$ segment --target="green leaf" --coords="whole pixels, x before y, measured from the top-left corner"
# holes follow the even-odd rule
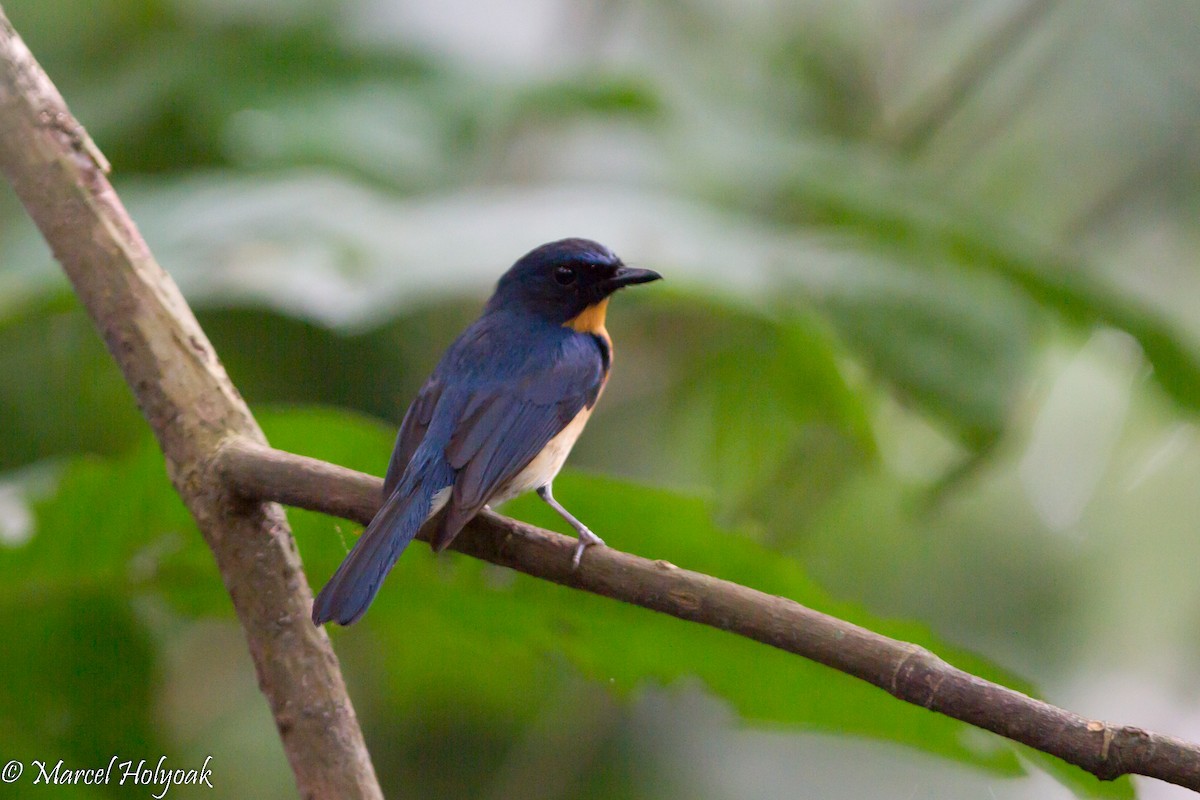
[[[772,498],[783,498],[802,516],[815,512],[836,487],[876,454],[865,389],[851,385],[844,373],[844,353],[836,346],[833,336],[812,317],[784,310],[776,314],[759,314],[727,303],[686,296],[655,302],[651,338],[656,346],[675,354],[667,417],[673,422],[668,450],[689,454],[688,462],[701,467],[698,484],[715,487],[718,508],[736,518],[764,520],[771,516]],[[671,472],[678,477],[685,466]]]
[[[568,79],[522,88],[512,100],[508,116],[515,122],[529,121],[531,115],[545,118],[578,119],[580,113],[620,115],[636,118],[654,119],[662,113],[662,103],[649,84],[634,77],[585,73]]]
[[[1123,329],[1136,338],[1154,369],[1154,377],[1169,396],[1186,409],[1200,411],[1200,353],[1163,314],[1122,293],[1105,281],[1087,260],[1055,242],[1036,236],[1000,209],[947,193],[941,183],[872,146],[811,146],[785,170],[769,176],[771,188],[755,187],[753,204],[777,219],[803,224],[841,236],[851,230],[865,253],[876,252],[896,268],[898,277],[915,268],[925,271],[929,281],[919,304],[939,306],[948,265],[961,273],[958,283],[982,276],[1004,282],[1010,290],[1041,307],[1050,316],[1081,328],[1101,324]],[[997,316],[987,297],[977,297],[967,309],[990,319]],[[1014,294],[1005,297],[991,290],[993,300],[1011,308]],[[948,311],[956,315],[957,293],[952,285]],[[1024,314],[1014,314],[1009,319],[1023,326]],[[935,315],[926,324],[937,324]],[[948,334],[942,343],[952,344]]]
[[[195,613],[228,613],[230,606],[212,558],[184,505],[167,479],[162,454],[146,432],[139,446],[117,458],[80,457],[62,466],[53,494],[33,502],[34,522],[32,536],[22,544],[0,544],[0,602],[20,603],[32,594],[52,598],[84,590],[116,593],[127,598],[151,596],[164,598],[180,610]]]
[[[973,449],[983,449],[993,444],[1008,426],[1012,406],[1024,382],[1032,356],[1030,308],[999,281],[944,268],[916,270],[895,265],[891,268],[843,272],[837,281],[825,286],[816,303],[828,312],[835,327],[872,370],[898,391],[901,397],[943,422]]]

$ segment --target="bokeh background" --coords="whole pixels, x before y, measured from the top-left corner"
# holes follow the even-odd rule
[[[934,649],[954,662],[1085,714],[1200,740],[1200,442],[1194,421],[1200,399],[1200,8],[1185,0],[752,0],[447,0],[4,0],[6,12],[114,165],[113,181],[162,264],[174,275],[275,445],[381,474],[404,407],[453,335],[475,315],[498,274],[531,246],[570,234],[595,238],[669,280],[619,297],[609,316],[618,351],[614,378],[556,493],[613,546],[774,591]],[[994,737],[900,703],[837,673],[713,632],[418,547],[404,557],[363,623],[332,634],[389,797],[570,798],[1184,798],[1190,794],[1147,780],[1104,784]],[[216,792],[171,789],[171,797],[294,797],[294,785],[214,566],[171,489],[129,392],[9,189],[0,201],[0,754],[93,766],[117,753],[197,765],[212,754]],[[290,511],[311,582],[321,585],[358,531],[346,522]],[[3,796],[129,797],[138,789],[15,787]],[[555,516],[528,499],[508,506],[513,515],[562,530]]]

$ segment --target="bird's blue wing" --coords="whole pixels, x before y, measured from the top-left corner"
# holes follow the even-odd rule
[[[452,431],[445,449],[445,458],[456,474],[454,488],[432,544],[437,550],[447,545],[465,523],[485,505],[493,494],[524,469],[583,409],[594,404],[604,380],[605,365],[599,345],[591,336],[555,326],[508,340],[520,343],[520,349],[508,350],[502,355],[492,352],[490,363],[483,365],[468,356],[472,369],[464,369],[461,360],[457,371],[460,384],[452,392],[461,396],[447,406],[455,408]],[[488,341],[489,350],[499,342]],[[445,385],[449,383],[445,376],[439,376]]]
[[[385,500],[391,496],[397,487],[414,453],[425,437],[442,393],[443,384],[435,374],[428,379],[407,411],[401,424],[385,478],[383,488],[383,496]]]

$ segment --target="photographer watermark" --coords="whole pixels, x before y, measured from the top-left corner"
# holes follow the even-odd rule
[[[113,756],[105,766],[82,768],[67,765],[64,760],[49,762],[35,759],[28,762],[9,760],[0,770],[0,783],[13,784],[23,780],[34,785],[126,785],[147,787],[155,800],[163,800],[172,786],[189,785],[213,787],[210,765],[213,756],[208,756],[198,768],[180,768],[168,764],[165,754],[154,764],[145,760],[121,760],[121,756]]]

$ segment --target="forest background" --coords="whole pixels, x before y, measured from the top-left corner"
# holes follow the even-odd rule
[[[1088,715],[1200,740],[1200,581],[1196,580],[1200,305],[1200,11],[1191,3],[1048,0],[667,3],[539,0],[421,4],[376,0],[6,0],[4,9],[110,161],[115,185],[161,263],[173,274],[274,445],[380,474],[403,410],[447,343],[475,315],[499,273],[534,244],[568,235],[591,236],[669,280],[619,298],[609,317],[618,353],[613,381],[555,493],[613,546],[774,592],[930,648],[961,666]],[[1189,796],[1153,781],[1105,783],[789,655],[459,558],[416,550],[403,558],[365,622],[333,637],[388,796],[641,798]],[[0,194],[0,588],[6,642],[0,696],[0,753],[102,765],[114,752],[198,764],[211,754],[221,796],[294,797],[295,787],[212,560],[165,477],[160,455],[119,374],[14,195]],[[289,511],[311,582],[322,583],[353,541],[349,523]],[[505,512],[562,531],[554,515],[527,498]],[[62,789],[55,796],[126,797],[112,786]]]

